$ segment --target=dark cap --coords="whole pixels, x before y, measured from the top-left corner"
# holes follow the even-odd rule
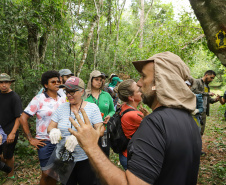
[[[102,75],[106,78],[108,78],[108,75],[104,74],[106,73],[101,72]]]

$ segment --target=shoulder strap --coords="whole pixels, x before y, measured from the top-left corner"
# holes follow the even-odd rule
[[[121,117],[125,114],[130,111],[135,111],[135,109],[130,108],[128,109],[127,109],[121,113]]]

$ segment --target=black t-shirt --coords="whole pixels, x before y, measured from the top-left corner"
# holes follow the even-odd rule
[[[22,106],[21,100],[18,94],[13,91],[12,91],[8,93],[1,93],[0,91],[0,124],[5,133],[8,134],[12,131],[13,128],[15,123],[15,119],[20,116],[23,111]]]
[[[144,118],[140,126],[130,141],[128,147],[128,170],[141,179],[148,183],[156,185],[196,185],[198,173],[201,149],[201,137],[197,126],[190,113],[184,110],[163,107],[159,107],[152,113]]]

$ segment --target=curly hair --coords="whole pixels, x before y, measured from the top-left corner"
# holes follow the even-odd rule
[[[41,81],[41,83],[45,90],[45,91],[48,89],[45,88],[45,84],[48,85],[48,80],[52,78],[57,77],[60,81],[60,73],[54,70],[50,70],[52,71],[48,71],[42,74]]]

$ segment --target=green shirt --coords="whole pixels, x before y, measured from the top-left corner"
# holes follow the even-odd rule
[[[109,93],[105,92],[106,91],[101,91],[100,95],[99,95],[98,99],[94,98],[92,95],[92,93],[86,100],[84,100],[88,102],[97,104],[98,108],[99,106],[100,111],[103,115],[102,114],[103,121],[105,117],[109,115],[111,118],[114,115],[115,111],[113,102],[112,98]]]

